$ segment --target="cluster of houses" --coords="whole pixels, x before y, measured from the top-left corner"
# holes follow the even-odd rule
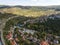
[[[20,40],[24,40],[23,41],[27,39],[28,40],[31,42],[36,43],[38,45],[40,45],[40,39],[36,39],[38,38],[33,36],[34,35],[34,31],[33,33],[28,32],[28,33],[25,31],[24,33],[25,28],[24,30],[20,30],[20,28],[18,31],[19,35],[23,38]],[[6,39],[10,41],[11,45],[19,45],[19,41],[20,41],[18,38],[18,34],[13,31],[9,31],[7,35],[6,34]],[[54,36],[50,34],[47,34],[46,38],[46,42],[47,40],[50,44],[54,43],[52,44],[59,44],[59,42],[58,38],[60,38],[59,36],[52,37]],[[26,32],[27,34],[25,35]]]
[[[11,45],[17,45],[17,44],[13,38],[13,36],[12,32],[9,32],[7,36],[6,34],[6,39],[10,41]]]
[[[29,30],[24,28],[23,31],[19,29],[18,32],[19,34],[22,38],[22,40],[27,40],[25,39],[32,41],[32,38],[34,43],[35,42],[37,41],[37,38],[33,38],[32,34],[33,36],[34,32],[36,32],[31,30],[30,32]],[[6,39],[10,41],[11,45],[18,45],[19,43],[18,44],[19,41],[17,32],[16,35],[14,31],[11,30],[13,29],[12,27],[6,36]],[[27,33],[27,35],[24,34]],[[30,35],[31,33],[32,35]],[[26,32],[26,30],[27,30],[27,31]]]

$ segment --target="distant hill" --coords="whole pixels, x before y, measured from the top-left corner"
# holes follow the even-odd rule
[[[60,9],[60,5],[56,5],[48,6],[24,6],[18,5],[14,6],[4,5],[0,5],[0,8],[10,8],[15,7],[25,9],[35,8],[42,9],[40,8],[49,9]]]
[[[0,5],[0,9],[7,8],[11,8],[11,6],[5,5]]]
[[[60,13],[60,5],[54,6],[20,6],[22,5],[13,6],[1,5],[0,6],[0,12],[5,13],[10,13],[18,15],[28,16],[32,17],[31,16],[35,17],[39,16],[37,17],[44,15],[48,15],[53,14]]]

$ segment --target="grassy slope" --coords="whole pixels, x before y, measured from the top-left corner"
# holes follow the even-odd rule
[[[39,10],[27,9],[23,9],[16,7],[11,7],[13,8],[8,8],[0,9],[0,12],[10,13],[20,15],[29,17],[27,16],[31,17],[29,16],[38,17],[44,15],[46,15],[58,13],[58,12],[53,10],[49,10],[43,11],[44,10]],[[59,11],[59,13],[60,13],[60,12]]]

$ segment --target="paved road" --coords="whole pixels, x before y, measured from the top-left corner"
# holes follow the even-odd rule
[[[1,31],[0,33],[0,45],[4,45],[2,44],[1,35]]]

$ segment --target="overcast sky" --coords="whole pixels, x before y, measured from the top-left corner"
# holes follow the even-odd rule
[[[60,0],[0,0],[0,4],[3,5],[18,5],[31,6],[41,6],[54,5],[60,5]]]

